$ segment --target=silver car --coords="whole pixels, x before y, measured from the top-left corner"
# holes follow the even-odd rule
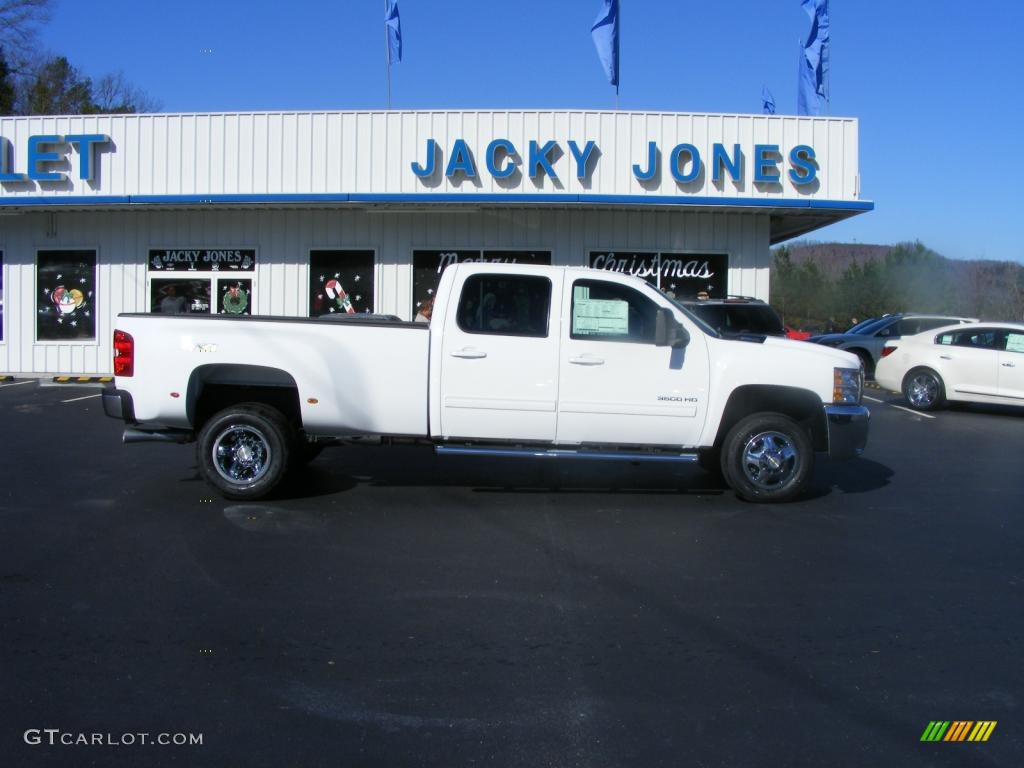
[[[808,341],[848,351],[857,355],[860,359],[866,375],[873,377],[876,365],[886,342],[944,326],[959,323],[976,323],[979,319],[914,313],[900,313],[881,317],[868,324],[862,324],[851,332],[812,336]]]

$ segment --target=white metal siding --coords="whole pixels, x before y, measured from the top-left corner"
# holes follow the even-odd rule
[[[0,345],[0,372],[104,374],[111,372],[111,336],[119,312],[148,311],[147,256],[150,248],[257,248],[253,313],[304,316],[307,312],[309,250],[323,248],[375,249],[378,258],[376,310],[410,318],[413,249],[470,248],[550,249],[555,265],[585,265],[588,251],[606,248],[729,253],[729,292],[767,298],[768,216],[752,213],[697,213],[674,210],[587,211],[567,208],[418,212],[295,209],[265,210],[213,210],[47,211],[0,217],[0,248],[4,253],[4,340]],[[97,340],[93,342],[35,342],[35,262],[37,249],[97,248]]]
[[[68,184],[44,187],[34,181],[1,185],[0,198],[88,196],[263,194],[509,194],[692,195],[725,198],[856,200],[857,120],[845,118],[659,113],[537,111],[531,112],[357,112],[116,115],[0,119],[0,134],[13,144],[13,171],[26,173],[28,136],[42,134],[102,133],[110,136],[113,144],[97,154],[99,173],[93,183],[79,179],[77,149],[69,153]],[[521,159],[522,176],[516,184],[491,178],[486,169],[486,147],[495,137],[511,139]],[[667,170],[673,146],[686,142],[698,146],[707,169],[702,183],[678,185]],[[741,144],[745,157],[743,182],[711,183],[712,144]],[[761,142],[780,145],[782,184],[759,187],[753,184],[753,146]],[[788,179],[788,152],[799,143],[814,146],[819,167],[818,183],[796,188]],[[559,182],[543,176],[533,181],[527,169],[530,140],[557,140],[564,155],[554,163]],[[473,153],[479,179],[447,179],[444,172],[454,140],[465,139]],[[572,138],[581,146],[594,139],[601,153],[590,179],[578,180],[568,142]],[[648,140],[660,146],[662,171],[658,183],[641,184],[632,173],[633,163],[646,164]],[[441,165],[434,179],[420,180],[411,172],[411,162],[423,162],[427,138],[435,138],[442,150]]]

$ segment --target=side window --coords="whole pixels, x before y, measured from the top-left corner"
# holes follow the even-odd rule
[[[1024,333],[1011,331],[1007,333],[1005,343],[1005,351],[1009,352],[1024,353]]]
[[[573,285],[570,337],[574,339],[601,340],[641,343],[654,343],[658,306],[650,299],[633,289],[623,285],[596,280],[577,280]]]
[[[548,321],[552,287],[549,279],[535,276],[478,274],[467,279],[463,285],[457,312],[457,321],[460,328],[467,333],[536,337],[546,337],[548,333]]]
[[[939,327],[944,323],[918,318],[916,319],[905,319],[901,321],[899,327],[901,336],[906,336],[913,335],[935,328]]]
[[[915,330],[911,331],[904,331],[903,335],[909,335],[912,333],[918,333],[934,329],[942,326],[951,324],[950,320],[943,318],[921,318],[916,320]]]
[[[956,346],[986,349],[996,349],[999,338],[999,334],[995,331],[991,329],[974,329],[956,332],[952,334],[954,338],[953,343]]]

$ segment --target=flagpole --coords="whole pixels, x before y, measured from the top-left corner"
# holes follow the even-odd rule
[[[617,77],[616,88],[616,111],[620,111],[619,98],[619,91],[621,79],[621,40],[622,18],[622,2],[620,1],[617,8],[618,17],[617,20],[619,33],[617,49],[616,68]]]
[[[391,89],[390,66],[390,60],[389,37],[387,22],[383,25],[385,34],[385,52],[387,79],[387,109],[391,111]],[[385,10],[385,19],[387,20],[387,15],[388,7],[387,0],[384,0]]]

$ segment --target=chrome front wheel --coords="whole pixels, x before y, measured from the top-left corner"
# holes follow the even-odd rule
[[[769,491],[782,487],[790,480],[797,468],[798,454],[791,437],[778,431],[760,432],[749,438],[743,448],[742,467],[744,474],[749,482],[759,488]]]
[[[721,464],[722,472],[727,482],[740,498],[750,501],[765,502],[778,502],[795,498],[805,491],[810,480],[814,461],[814,449],[808,430],[785,414],[771,412],[753,413],[742,419],[731,428],[722,444]]]

